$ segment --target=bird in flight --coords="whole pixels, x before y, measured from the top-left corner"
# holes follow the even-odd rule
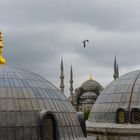
[[[84,39],[83,44],[84,49],[86,47],[86,43],[90,41],[89,40],[85,40]]]

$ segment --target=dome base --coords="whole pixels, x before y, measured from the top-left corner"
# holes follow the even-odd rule
[[[123,124],[107,123],[96,123],[88,122],[88,120],[86,124],[87,126],[87,131],[88,135],[95,136],[97,140],[117,140],[119,139],[124,140],[122,139],[129,140],[127,139],[132,140],[138,140],[140,137],[140,126],[135,124]]]

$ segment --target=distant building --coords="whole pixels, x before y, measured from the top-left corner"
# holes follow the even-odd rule
[[[82,83],[82,85],[78,88],[75,89],[75,91],[71,97],[70,95],[70,99],[72,99],[71,102],[77,111],[81,111],[83,112],[90,111],[92,106],[96,100],[100,93],[103,89],[103,88],[98,82],[94,80],[90,77],[90,79]]]
[[[92,76],[90,74],[90,76],[89,80],[86,81],[82,83],[82,84],[78,89],[77,87],[73,93],[73,74],[72,67],[71,65],[70,78],[70,95],[69,99],[77,111],[80,111],[85,112],[90,111],[92,106],[95,102],[97,98],[103,89],[103,88],[97,81],[93,80]],[[113,76],[114,80],[118,78],[119,76],[119,67],[117,63],[116,57],[114,57],[114,72]]]
[[[93,77],[92,79],[91,74],[89,80],[85,81],[78,89],[77,87],[74,91],[73,82],[73,72],[72,67],[71,65],[70,74],[70,86],[69,91],[70,89],[70,94],[69,99],[73,106],[75,107],[76,111],[81,111],[83,112],[90,111],[92,106],[96,100],[100,93],[103,89],[103,88],[97,81],[93,80]],[[64,80],[63,61],[61,58],[60,74],[61,72],[60,79],[60,88],[63,94],[64,88]]]
[[[90,112],[91,108],[95,102],[97,98],[100,94],[102,92],[103,88],[97,81],[93,79],[91,75],[90,76],[89,80],[86,81],[82,83],[82,85],[74,90],[73,83],[73,72],[72,67],[71,65],[70,72],[70,89],[69,87],[70,93],[69,100],[72,104],[76,110],[77,111],[81,111],[85,113],[88,112]],[[61,72],[60,79],[60,88],[63,94],[64,88],[64,72],[63,59],[61,59],[60,74]],[[114,80],[118,78],[119,76],[119,67],[115,56],[114,59],[114,71],[113,76]]]

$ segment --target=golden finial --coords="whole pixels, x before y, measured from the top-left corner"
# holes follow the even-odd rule
[[[3,56],[2,47],[3,49],[2,37],[2,33],[0,31],[0,64],[5,64],[6,62],[5,58]]]
[[[92,74],[90,74],[89,79],[89,80],[93,80]]]

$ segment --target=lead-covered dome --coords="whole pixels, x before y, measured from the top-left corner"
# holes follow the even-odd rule
[[[88,98],[92,98],[96,99],[97,98],[97,94],[94,92],[88,91],[84,93],[83,93],[81,97],[79,98],[86,98],[84,99]]]
[[[118,115],[118,122],[121,123],[140,123],[140,109],[140,70],[137,70],[124,75],[119,78],[118,78],[108,85],[101,93],[98,97],[96,101],[91,110],[90,115],[88,121],[91,122],[98,122],[103,123],[101,122],[110,123],[115,123]],[[117,113],[117,111],[121,111]],[[134,114],[133,112],[134,110]]]
[[[53,85],[48,81],[36,74],[25,70],[17,69],[10,68],[4,65],[0,65],[0,139],[9,140],[28,140],[39,140],[40,138],[45,139],[50,136],[47,132],[48,128],[47,124],[50,124],[50,134],[57,133],[57,138],[61,140],[68,140],[77,139],[84,136],[83,134],[75,111],[71,104],[63,94]],[[46,118],[43,116],[46,115]]]
[[[100,90],[102,88],[100,84],[96,81],[91,79],[88,80],[83,83],[82,84],[80,88],[81,88],[86,91],[93,90],[97,90],[95,89]]]

